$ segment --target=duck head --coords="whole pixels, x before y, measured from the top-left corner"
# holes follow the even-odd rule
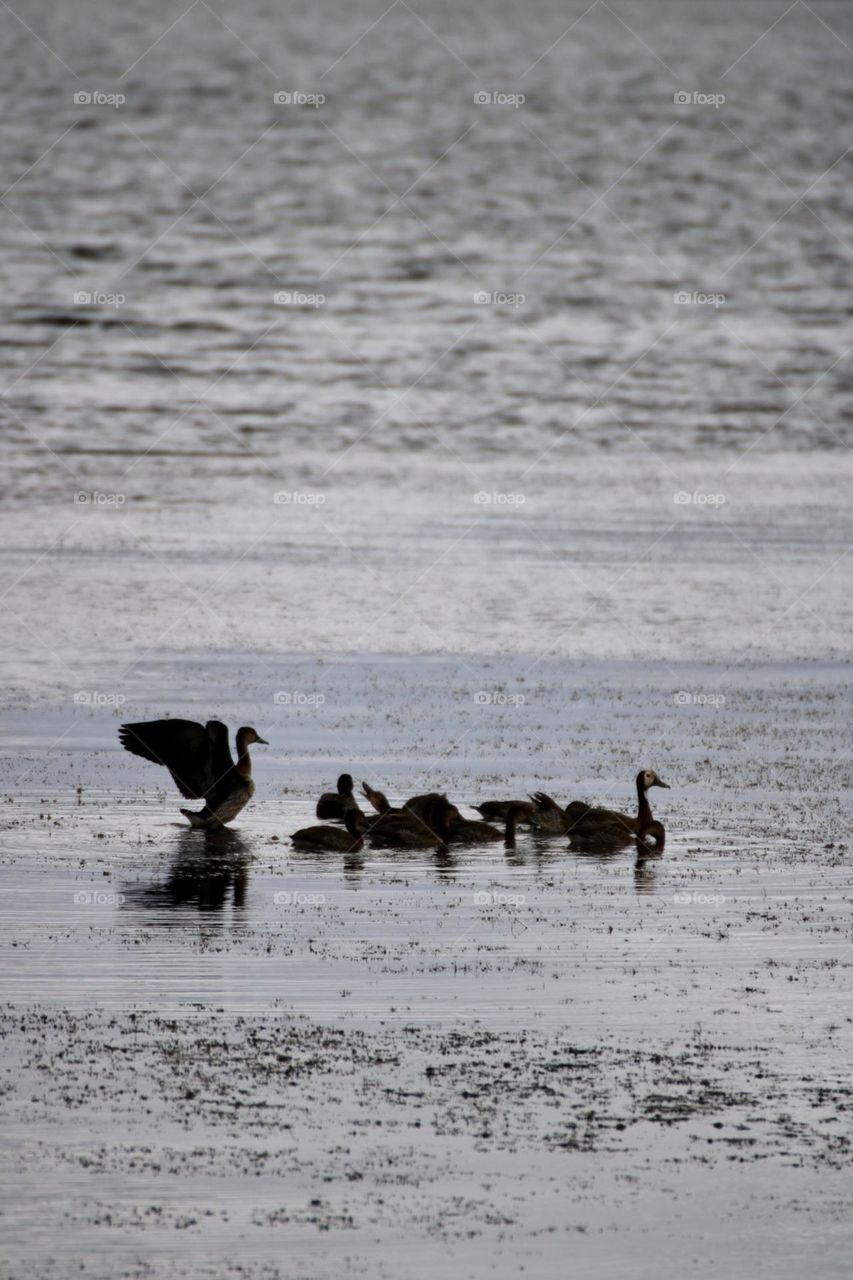
[[[244,748],[254,744],[269,745],[269,743],[259,735],[254,727],[248,726],[244,726],[237,730],[237,740],[240,747]]]
[[[660,779],[654,770],[647,769],[641,770],[637,776],[637,787],[639,792],[645,792],[650,788],[655,786],[670,790],[669,784]]]
[[[354,784],[351,774],[346,773],[339,776],[337,780],[337,790],[339,795],[344,796],[352,796]]]

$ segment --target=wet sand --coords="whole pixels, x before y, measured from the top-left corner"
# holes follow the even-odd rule
[[[274,745],[255,754],[258,795],[228,836],[212,842],[177,825],[178,800],[153,768],[118,751],[115,710],[35,711],[11,724],[3,755],[3,1107],[7,1168],[3,1228],[11,1276],[174,1276],[431,1276],[450,1265],[461,1275],[700,1275],[801,1276],[819,1246],[821,1276],[847,1274],[850,1245],[850,790],[843,773],[850,677],[831,663],[743,666],[728,675],[723,705],[674,703],[678,692],[711,689],[716,669],[687,663],[669,672],[628,663],[541,663],[524,702],[476,702],[478,690],[520,690],[524,659],[472,659],[466,693],[454,662],[343,658],[337,664],[275,658],[283,682],[326,691],[327,705],[272,706],[259,726]],[[286,835],[310,819],[314,794],[345,766],[396,798],[433,782],[461,800],[541,789],[629,806],[635,763],[652,763],[673,785],[656,800],[668,833],[664,856],[639,859],[634,848],[595,858],[524,833],[513,851],[498,845],[430,853],[307,856],[292,849]],[[240,690],[219,708],[233,724],[260,690],[239,686],[239,657],[220,656],[219,685]],[[161,693],[159,657],[137,687],[128,716],[148,715]],[[653,734],[667,702],[666,735]]]

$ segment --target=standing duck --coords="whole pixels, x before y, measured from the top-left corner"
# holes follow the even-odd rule
[[[255,791],[248,747],[254,743],[268,745],[251,726],[238,728],[236,736],[237,761],[236,765],[230,751],[227,725],[215,720],[203,724],[181,719],[164,719],[156,721],[121,725],[119,732],[120,742],[126,750],[147,760],[164,766],[169,770],[178,789],[185,798],[206,801],[201,811],[180,809],[194,828],[211,829],[232,821],[248,803]]]
[[[654,770],[641,770],[636,777],[636,784],[638,800],[638,809],[636,817],[602,808],[588,807],[579,802],[573,802],[566,811],[571,810],[574,818],[570,829],[572,835],[584,840],[625,838],[637,835],[644,831],[654,834],[650,829],[654,821],[647,793],[654,786],[669,789],[669,785],[659,778]],[[658,828],[662,824],[653,824]]]
[[[325,792],[318,801],[316,808],[316,816],[321,819],[343,821],[347,811],[361,812],[353,794],[354,783],[351,775],[347,773],[338,776],[336,792]]]

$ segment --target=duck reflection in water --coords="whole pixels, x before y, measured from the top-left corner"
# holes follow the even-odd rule
[[[134,907],[155,908],[196,906],[200,913],[219,913],[225,906],[230,894],[234,909],[243,909],[245,903],[251,848],[234,830],[221,827],[217,830],[182,830],[177,839],[177,848],[164,881],[144,887],[129,886],[123,891],[127,904]],[[176,913],[173,923],[181,923],[181,913]]]

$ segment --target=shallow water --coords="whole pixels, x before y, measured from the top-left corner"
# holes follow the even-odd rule
[[[275,745],[255,752],[258,796],[226,837],[209,840],[176,824],[178,798],[158,787],[157,771],[119,751],[111,708],[9,715],[1,838],[7,1129],[18,1179],[5,1216],[11,1252],[51,1277],[94,1248],[96,1274],[221,1275],[222,1256],[263,1277],[282,1245],[292,1252],[282,1274],[338,1275],[345,1262],[373,1275],[432,1275],[449,1251],[471,1277],[534,1259],[538,1275],[561,1275],[567,1258],[594,1275],[676,1273],[688,1251],[696,1275],[750,1261],[750,1274],[800,1275],[818,1221],[823,1275],[844,1275],[849,1254],[850,794],[844,760],[851,683],[833,664],[740,664],[720,705],[674,703],[673,685],[707,689],[714,670],[685,662],[674,671],[626,662],[577,664],[575,693],[566,698],[566,663],[543,661],[534,687],[520,683],[526,659],[470,659],[463,681],[454,660],[348,657],[335,664],[274,656],[288,687],[324,688],[329,702],[308,708],[271,704],[262,725]],[[513,851],[498,845],[430,852],[310,856],[291,849],[286,834],[311,821],[317,779],[330,783],[344,763],[398,800],[430,779],[459,799],[545,790],[629,805],[631,770],[663,716],[667,738],[654,749],[658,769],[673,785],[655,804],[669,831],[663,857],[640,857],[633,846],[598,858],[522,833]],[[214,664],[228,721],[264,701],[233,655]],[[150,715],[171,663],[154,655],[133,689],[134,714]],[[523,701],[478,703],[471,687],[527,691]],[[65,1223],[62,1247],[46,1243],[43,1222]]]
[[[0,742],[4,1192],[0,1231],[10,1277],[305,1277],[562,1276],[847,1276],[850,1252],[850,672],[850,163],[847,147],[853,14],[846,4],[513,4],[269,5],[50,6],[27,0],[0,18],[11,55],[0,86],[6,189],[0,204],[2,735]],[[343,767],[397,798],[435,786],[462,803],[537,790],[629,807],[636,768],[648,762],[673,784],[655,805],[668,830],[664,856],[590,858],[559,839],[419,854],[310,858],[287,841]],[[178,800],[154,767],[119,750],[118,723],[165,714],[255,724],[272,745],[255,753],[256,800],[215,849],[180,825]],[[125,94],[122,106],[74,105],[78,91]],[[318,108],[274,103],[280,91],[325,94]],[[525,94],[521,106],[475,103],[481,92]]]

